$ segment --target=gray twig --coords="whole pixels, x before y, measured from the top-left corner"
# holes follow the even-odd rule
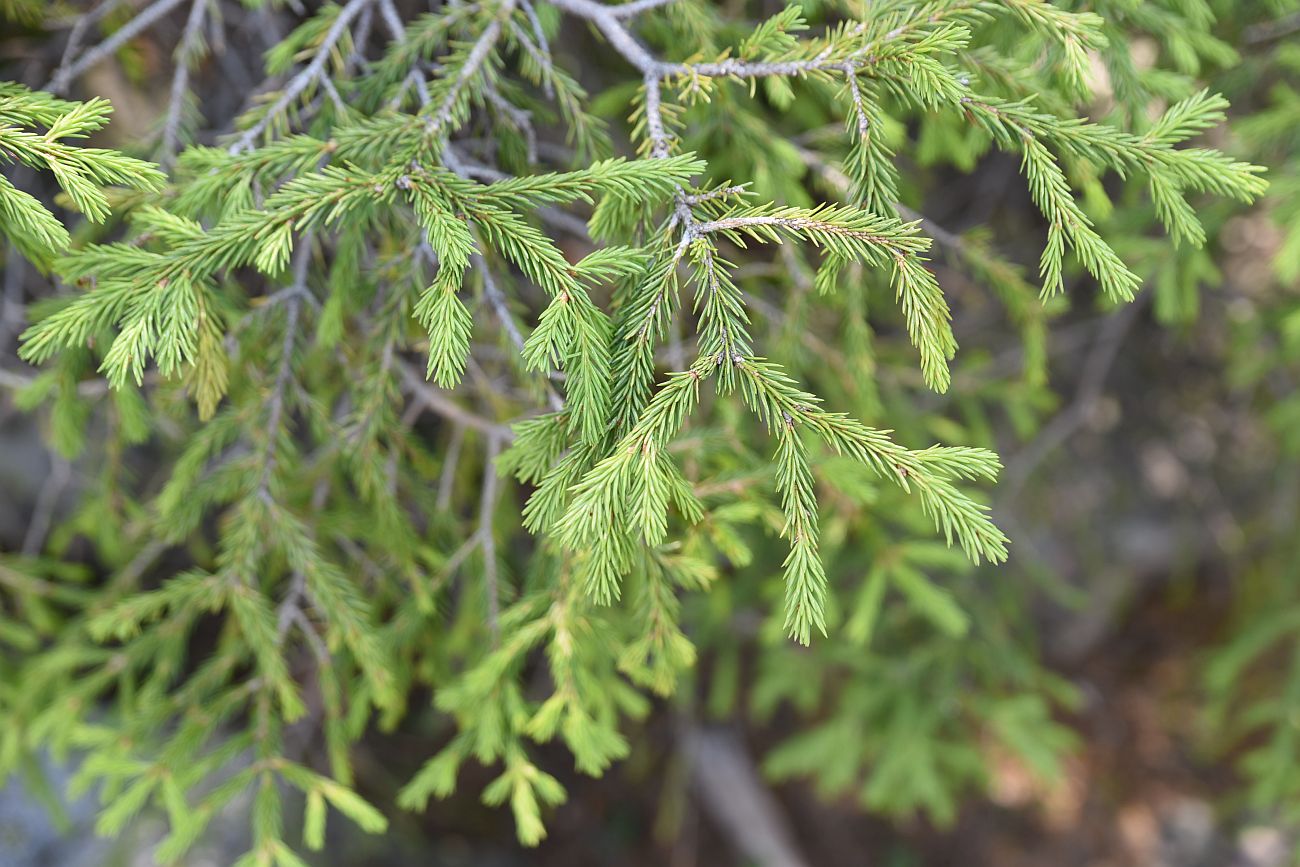
[[[171,166],[175,158],[179,142],[181,124],[190,73],[190,64],[194,59],[193,55],[207,11],[209,0],[193,0],[182,37],[175,54],[175,68],[169,96],[168,108],[163,127],[160,162],[166,168]]]
[[[36,557],[44,546],[60,496],[71,479],[71,464],[60,456],[53,456],[50,471],[38,494],[22,544],[21,553],[26,557]]]
[[[1150,298],[1150,292],[1142,292],[1130,303],[1104,321],[1084,365],[1071,403],[1054,417],[1025,448],[1008,461],[999,486],[999,493],[1006,502],[1014,501],[1032,472],[1054,451],[1066,442],[1087,420],[1093,408],[1101,397],[1106,380],[1127,334]]]
[[[499,440],[493,436],[488,436],[484,465],[478,530],[484,563],[484,575],[488,622],[495,645],[499,640],[499,594],[496,555],[492,526],[492,520],[496,505],[498,477],[494,464],[499,451]]]
[[[543,93],[549,99],[554,96],[553,86],[550,77],[552,69],[551,51],[543,27],[534,7],[528,0],[522,0],[522,8],[529,20],[535,41],[529,39],[525,33],[511,20],[510,25],[516,37],[528,53],[533,56],[542,68],[547,70],[548,74],[543,81]]]
[[[668,5],[676,0],[631,0],[631,2],[609,7],[610,14],[619,18],[629,18],[653,9]]]
[[[26,260],[21,256],[13,243],[8,243],[4,259],[3,295],[0,299],[0,352],[7,351],[11,340],[22,331],[25,315],[23,301],[24,281],[27,275],[26,268]]]
[[[496,283],[482,255],[475,254],[472,261],[478,269],[483,279],[484,295],[517,350],[523,352],[525,340],[518,328],[510,311],[504,294]],[[552,410],[556,412],[563,411],[564,401],[547,382],[546,389],[548,402]]]
[[[735,735],[722,730],[710,730],[694,726],[683,735],[683,747],[691,767],[693,781],[705,809],[735,848],[748,862],[764,867],[800,867],[809,863],[797,849],[779,804],[761,780],[751,759]],[[866,863],[859,857],[854,863]]]
[[[265,402],[268,410],[267,429],[267,444],[264,451],[258,488],[259,496],[265,499],[269,498],[269,485],[277,459],[278,434],[283,413],[287,387],[292,374],[292,359],[298,328],[298,322],[301,306],[301,293],[294,293],[285,301],[286,319],[279,366],[271,394]],[[294,254],[293,263],[294,286],[302,292],[306,292],[307,271],[310,263],[311,249],[310,237],[304,237]]]
[[[1248,45],[1256,45],[1285,37],[1300,30],[1300,13],[1293,13],[1277,20],[1255,24],[1244,29],[1242,35],[1243,41]]]
[[[119,5],[123,0],[105,0],[94,9],[85,14],[76,17],[60,60],[59,71],[61,71],[74,60],[81,47],[82,42],[86,33],[92,25],[96,24]]]
[[[398,369],[408,392],[433,412],[455,423],[478,430],[506,441],[513,439],[513,433],[510,427],[490,421],[460,406],[430,384],[408,363],[399,363]]]
[[[273,119],[277,117],[314,82],[319,79],[329,59],[332,50],[354,19],[375,0],[350,0],[341,10],[319,46],[311,62],[286,85],[280,96],[255,124],[241,135],[229,148],[230,153],[235,154],[251,148]]]
[[[455,475],[464,441],[465,425],[454,425],[444,458],[442,470],[440,476],[436,502],[436,509],[441,512],[449,509],[454,491]]]
[[[42,89],[54,93],[64,93],[72,80],[110,55],[127,42],[142,32],[182,3],[184,0],[156,0],[138,15],[103,41],[70,63],[66,63],[59,68],[51,79]]]

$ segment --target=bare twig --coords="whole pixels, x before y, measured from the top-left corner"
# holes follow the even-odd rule
[[[543,81],[543,94],[549,99],[554,97],[553,85],[550,76],[552,69],[552,63],[550,47],[540,20],[532,3],[527,0],[521,0],[521,7],[529,20],[533,35],[532,40],[511,20],[510,25],[518,41],[525,49],[548,74]]]
[[[24,281],[26,276],[26,260],[19,254],[15,245],[8,242],[4,260],[3,294],[0,298],[0,352],[6,352],[12,339],[22,331],[25,317],[23,302]]]
[[[507,426],[493,422],[465,409],[447,397],[439,390],[424,380],[423,376],[408,363],[399,363],[398,370],[408,391],[432,411],[454,423],[475,429],[506,441],[513,439],[513,431]]]
[[[92,25],[96,24],[121,4],[122,0],[105,0],[94,9],[82,15],[76,17],[60,60],[59,71],[68,66],[74,61],[81,48],[82,42],[86,33]]]
[[[60,456],[53,456],[49,473],[39,492],[32,511],[32,515],[23,540],[21,551],[25,557],[34,557],[40,553],[44,546],[60,497],[71,479],[71,464]]]
[[[398,12],[392,0],[379,0],[378,5],[380,15],[394,42],[402,43],[405,39],[405,28]]]
[[[168,543],[158,540],[149,541],[120,571],[111,577],[111,589],[118,591],[134,585],[145,572],[169,547]],[[113,599],[115,594],[105,594],[105,598]]]
[[[1127,334],[1150,298],[1150,292],[1141,292],[1135,300],[1104,321],[1083,368],[1071,403],[1048,423],[1028,446],[1008,461],[999,486],[999,493],[1007,503],[1015,500],[1029,477],[1048,456],[1067,441],[1086,421],[1102,395],[1106,380]]]
[[[352,41],[353,49],[347,61],[349,68],[365,63],[364,51],[369,39],[373,23],[374,3],[366,3],[360,14]]]
[[[395,43],[403,43],[406,38],[406,33],[400,17],[391,0],[380,0],[380,14]],[[406,79],[413,83],[416,89],[421,105],[426,107],[432,101],[424,75],[418,65],[413,66]],[[395,99],[395,103],[389,106],[395,109],[400,103],[403,95],[399,94]]]
[[[668,5],[676,0],[633,0],[629,2],[608,7],[611,15],[620,18],[629,18],[653,9]]]
[[[88,379],[77,383],[77,392],[79,396],[86,398],[99,398],[108,394],[112,389],[106,380],[100,379]],[[32,385],[37,379],[9,370],[0,368],[0,387],[16,391],[24,389]],[[145,374],[145,384],[155,384],[160,378],[156,371],[150,371]]]
[[[537,150],[538,140],[530,112],[514,105],[499,92],[496,87],[484,81],[484,94],[488,103],[498,109],[507,120],[525,139],[526,153],[526,160],[529,165],[535,165],[537,161]]]
[[[476,532],[463,543],[454,552],[444,564],[441,571],[440,581],[450,579],[469,556],[481,545],[482,537],[480,533]]]
[[[300,603],[306,592],[306,575],[300,571],[295,571],[292,576],[289,590],[284,599],[278,607],[277,618],[277,642],[283,644],[293,620],[294,612],[301,612]]]
[[[484,575],[488,622],[494,644],[499,641],[499,596],[496,554],[492,523],[497,497],[497,473],[494,465],[500,446],[499,439],[489,435],[485,454],[478,530],[484,563]]]
[[[54,93],[64,93],[71,82],[85,71],[109,56],[128,41],[141,33],[181,4],[185,0],[157,0],[109,37],[70,63],[65,63],[42,89]]]
[[[746,861],[764,867],[801,867],[808,863],[796,847],[778,803],[762,782],[749,756],[735,735],[721,730],[709,730],[697,726],[689,729],[683,735],[683,747],[690,763],[695,787],[707,812]],[[859,856],[854,863],[866,864]]]
[[[207,11],[209,0],[193,0],[182,37],[175,54],[175,68],[170,90],[168,108],[163,127],[160,162],[165,168],[170,167],[174,160],[178,146],[185,99],[188,87],[190,67]]]
[[[486,262],[481,255],[475,254],[473,261],[483,278],[484,296],[518,351],[523,352],[525,341],[515,322],[504,295],[495,281]],[[556,412],[563,411],[564,401],[549,383],[546,383],[547,400],[552,410]]]
[[[279,366],[272,391],[266,403],[268,413],[267,424],[267,443],[263,453],[261,471],[258,488],[259,497],[269,499],[269,485],[277,460],[278,434],[282,418],[288,382],[292,374],[292,359],[298,328],[298,322],[301,306],[301,295],[296,293],[289,296],[285,303],[286,319]],[[311,253],[310,238],[304,236],[295,252],[293,262],[294,286],[305,293],[307,274]]]
[[[321,77],[333,49],[355,18],[375,0],[349,0],[340,12],[319,46],[311,62],[286,85],[280,96],[255,124],[241,135],[228,149],[233,154],[252,148],[270,123],[278,116],[313,83]]]
[[[1277,20],[1255,24],[1244,29],[1242,35],[1243,41],[1248,45],[1256,45],[1285,37],[1300,30],[1300,13],[1293,13]]]
[[[455,472],[459,464],[459,457],[464,441],[465,426],[456,424],[453,428],[444,458],[435,504],[437,511],[445,511],[450,508],[452,496],[454,492]]]
[[[471,260],[482,276],[485,296],[516,349],[522,352],[525,345],[525,341],[514,320],[513,315],[508,308],[504,295],[496,283],[483,257],[479,254],[474,254]]]
[[[626,29],[621,20],[629,14],[619,14],[619,7],[606,6],[593,0],[551,0],[553,5],[576,16],[589,20],[604,34],[614,48],[630,63],[644,74],[654,76],[656,80],[663,77],[665,65],[656,60]],[[633,7],[637,4],[626,4]]]

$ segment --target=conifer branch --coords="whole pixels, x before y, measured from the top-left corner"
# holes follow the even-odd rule
[[[935,433],[988,441],[986,415],[1031,428],[1049,404],[1045,321],[1054,309],[975,227],[956,234],[899,201],[923,189],[910,165],[971,166],[989,145],[1016,153],[1046,234],[1039,274],[1046,293],[1061,289],[1076,264],[1115,300],[1131,297],[1152,271],[1148,225],[1163,224],[1177,242],[1208,243],[1219,219],[1197,196],[1251,201],[1265,191],[1257,168],[1191,141],[1225,119],[1226,102],[1204,90],[1153,116],[1117,82],[1115,117],[1097,123],[1075,117],[1093,62],[1124,63],[1107,35],[1127,28],[1041,0],[786,5],[766,20],[731,27],[732,9],[664,0],[449,3],[405,21],[410,4],[370,0],[275,11],[297,26],[266,55],[267,72],[282,79],[217,148],[188,146],[192,76],[230,7],[192,0],[178,40],[158,151],[170,171],[69,141],[103,127],[108,110],[0,84],[0,152],[51,178],[92,222],[123,215],[105,234],[71,233],[20,175],[0,181],[0,226],[18,251],[61,277],[69,293],[33,307],[20,356],[46,367],[33,377],[0,368],[0,383],[74,454],[92,430],[112,466],[91,507],[55,532],[45,496],[30,534],[57,542],[74,532],[115,575],[90,589],[43,571],[58,559],[33,552],[30,577],[0,557],[0,645],[28,593],[53,596],[54,616],[32,619],[18,696],[0,690],[0,720],[17,720],[17,741],[0,734],[0,772],[17,743],[87,745],[87,776],[112,797],[100,824],[114,834],[144,808],[165,810],[173,828],[157,857],[179,859],[235,794],[250,794],[253,849],[242,863],[296,863],[282,819],[290,791],[304,799],[303,844],[323,847],[328,807],[377,832],[386,819],[355,793],[351,747],[374,728],[417,727],[431,715],[455,731],[396,797],[409,810],[451,793],[467,760],[496,768],[482,799],[511,807],[523,844],[544,838],[546,810],[566,797],[535,744],[562,741],[580,772],[598,774],[631,750],[626,728],[704,659],[713,685],[817,719],[771,756],[774,773],[816,773],[828,764],[875,809],[950,817],[956,791],[982,768],[988,744],[972,747],[968,732],[1052,732],[1053,705],[1032,690],[1036,669],[989,639],[972,569],[1007,559],[1008,543],[980,495],[1002,468],[986,448],[904,444]],[[985,341],[981,289],[991,290],[1024,340],[1024,378],[985,366],[976,392],[948,371],[957,351],[947,274],[973,344]],[[61,87],[184,4],[155,0],[87,53],[77,24],[54,76]],[[1130,243],[1112,248],[1105,198],[1131,180],[1145,184],[1151,219],[1133,207]],[[573,67],[571,46],[586,28],[609,53],[608,76]],[[296,734],[319,730],[328,777],[296,761]],[[157,457],[158,482],[117,472],[128,447]],[[737,630],[752,638],[756,664],[727,668]],[[914,649],[907,679],[887,675],[901,641]],[[942,288],[927,261],[937,244],[952,254]],[[954,391],[951,418],[913,390]],[[685,603],[721,579],[728,585],[709,605]],[[626,101],[630,134],[602,120]],[[868,699],[826,685],[871,683]],[[434,696],[428,715],[406,707],[420,693]],[[19,273],[14,298],[37,295]],[[220,58],[242,69],[243,45]],[[1160,78],[1161,96],[1189,83]]]

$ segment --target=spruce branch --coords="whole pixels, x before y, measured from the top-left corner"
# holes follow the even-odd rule
[[[304,799],[303,845],[320,849],[330,806],[376,833],[386,820],[355,793],[353,748],[373,729],[416,731],[429,717],[453,731],[395,799],[408,810],[452,793],[468,760],[495,768],[483,800],[511,807],[523,844],[544,838],[546,810],[566,797],[535,745],[561,741],[581,773],[599,774],[631,750],[626,728],[704,659],[719,711],[730,691],[816,719],[772,755],[774,773],[808,773],[857,790],[874,809],[950,817],[956,792],[981,772],[987,751],[969,732],[1022,742],[1050,763],[1060,751],[1036,668],[991,631],[973,569],[1006,560],[1009,543],[980,496],[1002,469],[986,448],[907,443],[1033,425],[1044,417],[1049,306],[977,227],[955,233],[900,201],[923,191],[915,166],[970,167],[990,145],[1016,153],[1047,236],[1039,272],[1048,293],[1066,284],[1069,255],[1114,299],[1132,296],[1153,269],[1147,227],[1163,223],[1176,241],[1209,242],[1221,217],[1198,197],[1251,201],[1265,190],[1256,168],[1192,141],[1224,121],[1226,102],[1202,90],[1151,117],[1116,77],[1115,117],[1097,123],[1075,117],[1093,62],[1123,63],[1131,28],[1038,0],[785,5],[768,19],[731,26],[732,9],[670,0],[494,0],[448,3],[404,21],[412,4],[373,0],[241,10],[209,0],[191,0],[179,33],[158,149],[171,174],[68,141],[102,127],[108,109],[0,85],[0,152],[46,172],[93,221],[124,213],[104,234],[70,234],[17,174],[0,182],[0,222],[27,256],[54,267],[70,291],[32,308],[20,353],[45,369],[32,376],[0,369],[15,404],[111,465],[78,512],[56,523],[44,495],[31,532],[53,550],[74,534],[114,576],[89,592],[51,571],[55,557],[0,558],[0,645],[29,597],[50,596],[57,632],[23,622],[22,689],[0,701],[17,734],[0,734],[0,771],[30,743],[87,747],[87,774],[109,797],[101,827],[117,833],[142,809],[166,810],[172,829],[157,858],[181,858],[230,799],[248,793],[254,847],[242,863],[296,863],[283,820],[289,795]],[[270,87],[219,147],[185,146],[196,62],[233,12],[268,30]],[[984,288],[995,294],[1026,345],[954,381],[954,314],[974,345],[986,340]],[[55,77],[63,85],[184,5],[153,1],[88,53],[77,24]],[[1147,186],[1124,243],[1111,247],[1105,198],[1131,179]],[[613,61],[607,75],[576,74],[572,39],[587,28]],[[623,103],[630,133],[617,147],[602,118]],[[321,742],[320,774],[295,757],[307,734]],[[248,76],[238,47],[213,54],[230,77]],[[36,282],[6,268],[6,295],[29,298]],[[1191,79],[1154,71],[1163,98]],[[1003,361],[1021,351],[1027,374],[1012,382]],[[124,473],[147,451],[158,477]],[[942,288],[928,256],[948,253]],[[898,679],[899,641],[916,650]],[[1186,246],[1160,269],[1188,269]],[[755,663],[734,663],[740,633]],[[706,605],[687,602],[725,580]],[[231,125],[203,106],[214,132]],[[427,714],[406,706],[428,693]]]
[[[66,140],[86,137],[106,124],[112,108],[106,100],[95,99],[82,103],[65,101],[11,83],[0,83],[0,160],[50,172],[76,208],[94,222],[104,222],[109,216],[109,203],[103,187],[115,184],[138,190],[154,191],[161,187],[164,175],[153,165],[107,149],[75,147]],[[48,269],[53,258],[68,246],[71,240],[64,226],[36,198],[16,187],[8,178],[0,177],[0,229],[17,249],[43,270]]]

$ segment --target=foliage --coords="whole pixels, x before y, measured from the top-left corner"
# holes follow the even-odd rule
[[[1197,81],[1235,60],[1201,0],[1076,5],[1035,0],[803,0],[759,21],[700,0],[454,2],[412,17],[387,0],[316,5],[265,57],[266,77],[279,79],[217,144],[185,146],[188,90],[214,0],[194,0],[117,23],[96,50],[110,55],[170,8],[190,6],[168,113],[152,152],[170,171],[109,151],[68,146],[106,121],[104,100],[75,103],[10,84],[0,89],[0,155],[54,174],[74,209],[111,228],[74,244],[50,210],[8,180],[0,189],[4,231],[21,255],[54,271],[70,290],[34,305],[19,355],[40,370],[18,397],[47,420],[52,444],[96,473],[44,550],[0,561],[3,641],[24,655],[4,668],[0,769],[15,770],[37,746],[85,753],[77,785],[102,787],[101,832],[115,834],[145,808],[165,812],[171,830],[157,858],[175,862],[240,795],[252,796],[252,847],[240,864],[301,864],[296,847],[321,848],[328,807],[375,833],[395,806],[416,811],[454,791],[466,761],[496,768],[482,800],[511,807],[522,843],[536,845],[565,789],[537,745],[560,740],[582,773],[598,775],[628,754],[656,698],[701,696],[710,715],[795,713],[804,725],[767,758],[774,776],[810,775],[826,793],[854,792],[868,810],[953,820],[961,794],[985,779],[991,738],[1049,777],[1073,738],[1054,718],[1074,692],[1035,660],[1024,599],[1006,590],[1008,539],[991,518],[985,492],[998,475],[991,418],[1029,435],[1047,415],[1046,321],[1072,303],[1128,304],[1148,281],[1162,285],[1158,311],[1175,308],[1152,263],[1191,269],[1223,219],[1266,193],[1260,169],[1199,141],[1222,131],[1228,101]],[[978,229],[959,238],[910,209],[943,171],[969,171],[992,149],[1013,153],[1042,224],[1033,229],[1034,283]],[[441,743],[389,804],[362,799],[354,755],[364,738],[401,729]],[[1022,343],[1023,365],[1007,376],[957,345],[960,313],[989,303]],[[1294,131],[1295,98],[1280,91],[1253,141]],[[64,572],[75,545],[88,545],[103,582]],[[1137,69],[1129,43],[1140,35],[1160,42],[1160,66]],[[937,274],[939,253],[978,287],[955,294]],[[1300,247],[1291,237],[1277,267],[1294,280]],[[286,810],[302,803],[302,840],[286,834]],[[1099,67],[1114,88],[1108,108],[1093,99]],[[299,747],[304,731],[321,734],[319,761]]]
[[[111,108],[106,100],[97,98],[83,103],[73,103],[11,83],[0,83],[0,154],[6,162],[51,171],[73,206],[94,222],[104,222],[111,208],[101,187],[119,185],[147,191],[159,191],[165,178],[154,165],[109,150],[73,147],[65,140],[84,138],[106,124]],[[39,266],[48,268],[50,257],[65,250],[70,244],[68,233],[54,215],[32,196],[15,187],[9,179],[0,177],[0,228],[19,252]]]
[[[1300,777],[1294,771],[1300,749],[1295,737],[1294,716],[1300,693],[1300,603],[1293,578],[1297,554],[1290,499],[1295,487],[1298,454],[1295,423],[1300,405],[1294,385],[1300,349],[1300,310],[1294,292],[1300,273],[1300,231],[1295,222],[1300,159],[1294,123],[1299,118],[1300,54],[1292,35],[1298,19],[1295,4],[1284,4],[1281,15],[1263,14],[1241,21],[1250,50],[1243,52],[1242,64],[1223,73],[1224,88],[1250,103],[1250,115],[1241,121],[1241,132],[1252,158],[1271,167],[1265,226],[1275,233],[1271,261],[1261,261],[1256,272],[1260,284],[1243,303],[1233,322],[1229,374],[1231,383],[1257,411],[1265,446],[1259,457],[1266,468],[1265,503],[1246,525],[1249,537],[1257,540],[1243,560],[1231,631],[1204,668],[1204,683],[1211,698],[1207,723],[1218,749],[1235,757],[1244,784],[1237,797],[1241,812],[1291,826],[1300,818]]]

